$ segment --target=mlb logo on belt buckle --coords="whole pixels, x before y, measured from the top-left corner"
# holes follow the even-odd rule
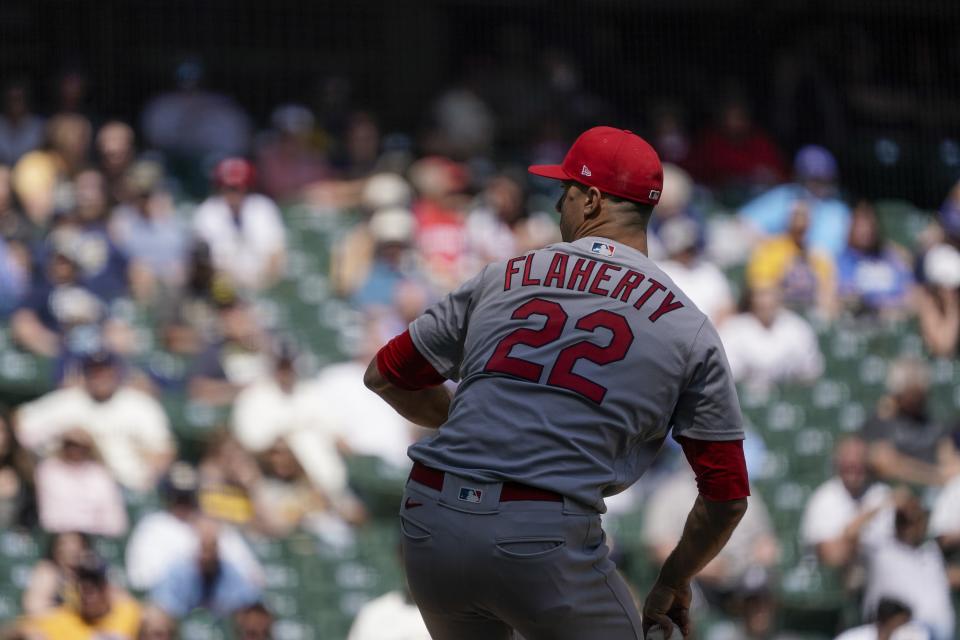
[[[482,490],[469,487],[461,487],[459,493],[458,500],[474,503],[480,503],[482,496]]]
[[[615,250],[615,246],[613,245],[601,242],[594,242],[590,251],[596,254],[607,257],[613,257]]]

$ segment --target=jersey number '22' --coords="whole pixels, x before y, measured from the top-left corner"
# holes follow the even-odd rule
[[[622,315],[606,310],[597,310],[582,317],[574,324],[577,329],[592,332],[601,327],[608,329],[613,335],[608,345],[602,347],[588,340],[581,340],[561,350],[553,363],[546,384],[573,391],[598,404],[602,402],[607,392],[607,388],[573,372],[573,368],[578,360],[585,359],[598,365],[604,365],[622,360],[626,355],[635,337],[627,321]],[[544,369],[542,365],[510,355],[511,349],[517,344],[537,348],[550,344],[560,338],[569,316],[559,303],[535,297],[517,308],[512,314],[512,319],[527,319],[534,315],[544,316],[547,320],[541,329],[519,328],[506,335],[498,344],[484,369],[487,373],[501,373],[534,382],[539,382]]]

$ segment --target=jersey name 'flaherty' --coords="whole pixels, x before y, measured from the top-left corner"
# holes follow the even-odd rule
[[[460,381],[446,422],[433,436],[410,447],[410,457],[429,466],[485,482],[512,481],[552,490],[604,512],[603,497],[618,493],[636,481],[650,465],[668,432],[702,440],[742,440],[742,421],[737,394],[717,331],[704,315],[649,258],[633,248],[603,238],[589,237],[570,243],[559,243],[504,262],[492,264],[411,323],[410,334],[417,349],[444,377]]]

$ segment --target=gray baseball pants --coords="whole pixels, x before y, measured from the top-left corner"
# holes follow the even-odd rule
[[[501,484],[479,483],[447,473],[440,492],[409,479],[404,493],[400,516],[403,559],[410,589],[434,640],[509,640],[515,631],[528,640],[642,640],[640,616],[629,590],[610,559],[598,512],[572,502],[520,501],[500,502]]]

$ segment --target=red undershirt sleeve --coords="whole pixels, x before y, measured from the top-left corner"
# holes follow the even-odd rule
[[[742,440],[717,441],[699,440],[681,436],[676,438],[682,446],[684,453],[695,474],[699,492],[705,499],[713,501],[729,501],[744,498],[750,495],[749,482],[743,450]]]
[[[408,331],[404,331],[386,344],[376,355],[377,367],[381,375],[396,387],[409,391],[413,391],[442,384],[445,380],[423,356],[417,349],[412,340]]]

